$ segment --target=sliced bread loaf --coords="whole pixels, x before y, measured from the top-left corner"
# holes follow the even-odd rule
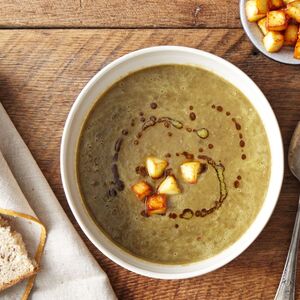
[[[9,223],[9,221],[0,216],[0,291],[1,291],[31,276],[37,272],[38,268],[36,262],[28,257],[27,251],[21,235],[15,231],[13,231]]]

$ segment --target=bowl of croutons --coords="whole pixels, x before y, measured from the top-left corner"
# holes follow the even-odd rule
[[[300,0],[240,0],[240,16],[242,25],[246,33],[253,44],[258,50],[268,57],[276,61],[283,63],[296,65],[300,64],[300,33],[299,29],[300,17]]]

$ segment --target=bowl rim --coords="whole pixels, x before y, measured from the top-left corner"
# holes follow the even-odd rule
[[[161,279],[183,279],[197,276],[205,274],[222,267],[237,257],[249,247],[262,231],[268,222],[278,201],[283,179],[284,161],[283,148],[283,144],[278,122],[269,102],[256,84],[241,70],[229,62],[220,57],[204,51],[192,48],[180,46],[155,46],[134,51],[124,55],[111,62],[94,75],[90,81],[85,85],[73,104],[66,121],[63,132],[61,143],[60,159],[61,173],[61,177],[64,190],[68,203],[76,220],[85,234],[94,245],[106,256],[119,265],[129,270],[144,276]],[[87,227],[86,221],[76,207],[76,204],[71,197],[70,182],[68,182],[67,173],[68,139],[71,134],[71,126],[79,105],[84,99],[89,90],[100,80],[102,76],[119,65],[124,63],[129,59],[135,58],[141,55],[154,52],[163,52],[165,51],[178,51],[196,54],[213,60],[220,65],[224,64],[244,78],[255,87],[260,96],[265,100],[265,104],[268,108],[275,127],[274,130],[278,134],[277,138],[280,145],[279,154],[279,169],[277,169],[278,186],[274,187],[275,191],[276,199],[273,200],[271,208],[268,214],[264,219],[259,229],[254,232],[242,246],[237,253],[228,256],[220,262],[212,266],[198,270],[187,272],[168,274],[161,272],[155,272],[140,268],[128,263],[112,253],[107,249],[96,239],[94,235]],[[240,240],[242,236],[246,234],[256,221],[256,218],[243,235],[229,247],[230,247]],[[167,265],[171,267],[178,268],[187,265]],[[154,264],[147,261],[141,260],[147,264]],[[268,191],[271,188],[269,183]],[[249,100],[255,108],[254,104]],[[133,255],[126,253],[130,256]]]
[[[263,46],[262,41],[258,41],[254,36],[252,33],[251,29],[249,27],[249,22],[247,19],[245,11],[245,4],[248,0],[240,0],[239,5],[239,10],[240,18],[243,29],[246,34],[248,38],[258,51],[260,52],[265,56],[269,58],[274,61],[287,65],[300,65],[300,60],[296,60],[292,55],[291,59],[292,58],[291,62],[284,59],[282,59],[280,55],[276,55],[276,54],[280,54],[280,51],[274,54],[267,51]]]

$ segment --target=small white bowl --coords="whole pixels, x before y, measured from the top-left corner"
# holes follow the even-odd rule
[[[279,52],[273,53],[268,52],[264,47],[263,42],[263,35],[257,24],[257,23],[248,21],[246,16],[245,7],[247,0],[240,0],[240,17],[242,25],[248,37],[254,46],[262,53],[266,56],[274,60],[282,63],[296,65],[300,65],[300,60],[294,58],[294,47],[283,47]]]
[[[68,202],[75,217],[84,232],[97,248],[113,261],[127,269],[145,276],[164,279],[179,279],[193,277],[207,273],[223,266],[238,256],[253,242],[263,229],[270,217],[277,202],[283,180],[283,146],[279,127],[275,116],[267,100],[260,90],[248,76],[232,64],[212,54],[191,48],[172,46],[160,46],[138,50],[126,55],[109,64],[96,74],[84,88],[76,100],[70,112],[65,125],[61,147],[61,173],[63,185]],[[181,265],[167,265],[152,263],[138,258],[121,249],[104,235],[91,218],[81,198],[76,179],[76,149],[81,129],[87,115],[95,102],[112,84],[129,73],[148,67],[162,64],[185,64],[194,65],[212,71],[232,83],[246,95],[259,114],[265,127],[271,150],[271,173],[268,191],[261,209],[253,223],[243,235],[232,245],[217,255],[208,259],[191,264]]]

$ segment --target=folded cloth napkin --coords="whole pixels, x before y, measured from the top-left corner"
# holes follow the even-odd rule
[[[47,239],[41,262],[41,269],[36,278],[30,299],[56,299],[60,300],[67,299],[110,299],[116,299],[107,277],[89,252],[70,222],[60,205],[42,173],[24,142],[21,138],[0,102],[0,209],[11,210],[38,218],[45,226],[47,230]],[[41,227],[31,221],[18,217],[12,219],[14,228],[21,233],[30,254],[33,258],[39,244]],[[10,300],[15,299],[21,299],[28,283],[24,281],[0,293],[0,299]]]

